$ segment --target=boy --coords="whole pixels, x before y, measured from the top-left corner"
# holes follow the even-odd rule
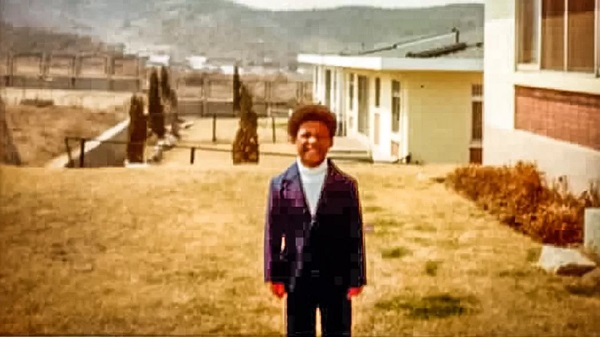
[[[270,284],[271,290],[279,299],[287,294],[287,336],[316,336],[316,308],[320,310],[323,336],[350,336],[352,319],[351,298],[361,293],[366,281],[365,256],[361,209],[356,179],[342,172],[326,155],[333,144],[337,120],[327,107],[320,105],[306,105],[296,110],[290,117],[288,125],[288,134],[298,153],[297,159],[286,171],[271,179],[265,225],[264,280]]]

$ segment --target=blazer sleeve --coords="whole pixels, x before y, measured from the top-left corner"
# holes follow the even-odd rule
[[[281,221],[278,193],[274,178],[270,183],[267,202],[267,206],[265,218],[264,243],[264,281],[267,282],[281,283],[285,281],[285,265],[281,258],[281,247],[283,232],[283,227]]]
[[[360,287],[366,285],[366,259],[362,213],[362,209],[358,189],[357,181],[352,181],[351,186],[351,194],[352,202],[350,208],[351,252],[351,256],[350,287]]]

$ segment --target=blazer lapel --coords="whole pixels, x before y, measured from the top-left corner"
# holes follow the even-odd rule
[[[283,186],[283,196],[288,200],[292,202],[292,207],[296,208],[300,208],[304,211],[308,212],[309,211],[301,180],[297,163],[293,163],[287,170],[282,182]]]
[[[338,181],[337,176],[338,172],[336,167],[334,163],[333,163],[331,159],[327,158],[328,162],[328,167],[327,172],[319,200],[317,206],[316,214],[318,214],[328,207],[329,192],[336,190],[335,185]]]
[[[293,163],[288,169],[283,179],[283,185],[284,197],[292,202],[292,206],[296,208],[301,208],[306,214],[310,214],[307,201],[302,184],[297,163]],[[338,171],[334,163],[328,157],[328,167],[319,200],[317,204],[316,214],[320,213],[327,207],[328,195],[328,191],[336,190],[335,186],[338,181]]]

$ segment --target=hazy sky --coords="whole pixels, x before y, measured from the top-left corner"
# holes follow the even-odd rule
[[[413,7],[424,7],[448,4],[449,3],[483,3],[485,0],[232,0],[252,7],[275,10],[300,9],[325,8],[353,5],[370,6],[390,8]]]

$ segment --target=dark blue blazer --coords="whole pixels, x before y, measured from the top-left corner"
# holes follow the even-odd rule
[[[325,284],[341,288],[359,287],[366,284],[366,268],[362,217],[362,213],[356,180],[343,172],[328,158],[328,169],[323,189],[317,208],[315,222],[310,213],[303,190],[296,161],[283,173],[271,179],[270,184],[265,224],[264,243],[264,274],[265,282],[277,282],[284,283],[289,291],[293,291],[306,266],[307,260],[306,252],[311,242],[311,226],[318,225],[325,251],[319,257],[323,266],[321,276]]]

